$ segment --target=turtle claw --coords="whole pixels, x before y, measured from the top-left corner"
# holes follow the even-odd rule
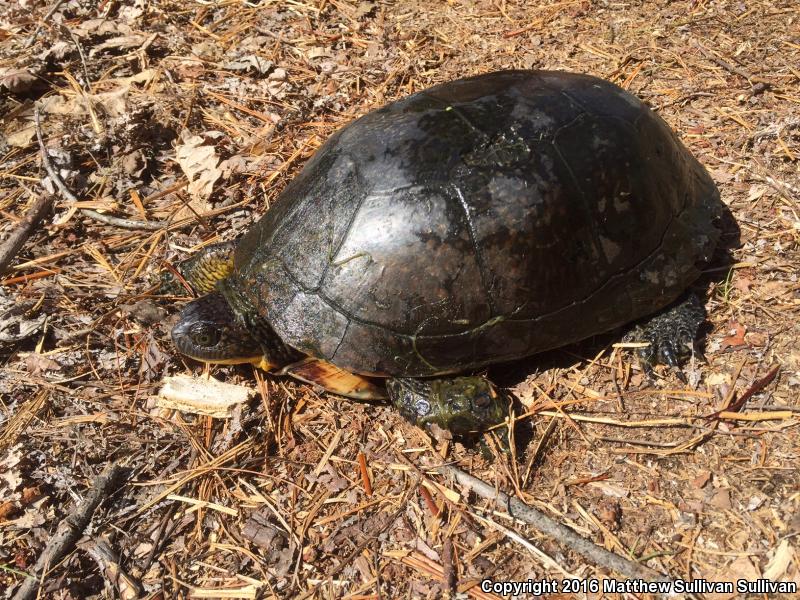
[[[671,369],[682,383],[687,384],[688,380],[680,365],[689,357],[695,355],[704,356],[697,349],[696,340],[697,334],[705,319],[705,310],[699,298],[691,293],[688,297],[636,326],[622,340],[626,342],[646,342],[648,346],[636,349],[635,353],[644,372],[651,380],[654,374],[653,367],[658,364],[664,364]]]

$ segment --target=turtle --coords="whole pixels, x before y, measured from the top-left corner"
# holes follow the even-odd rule
[[[405,417],[419,424],[437,423],[457,434],[488,429],[507,418],[507,399],[480,371],[491,364],[512,361],[636,323],[635,337],[651,344],[640,356],[677,366],[691,348],[705,314],[700,300],[685,293],[711,259],[720,236],[721,199],[713,180],[665,122],[636,97],[612,83],[590,75],[557,71],[510,69],[439,84],[375,109],[338,130],[320,147],[265,214],[236,243],[197,257],[186,279],[201,271],[203,296],[188,303],[171,333],[178,351],[200,361],[229,363],[246,362],[320,386],[329,392],[357,399],[389,399]]]

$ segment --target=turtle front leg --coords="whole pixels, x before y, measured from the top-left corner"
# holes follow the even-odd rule
[[[406,419],[419,426],[437,425],[452,432],[458,438],[486,430],[495,425],[502,423],[508,415],[508,403],[491,382],[484,378],[472,376],[428,379],[404,378],[388,378],[386,385],[390,401]]]
[[[678,377],[685,383],[686,378],[679,366],[694,353],[698,353],[696,339],[700,326],[704,323],[706,315],[703,304],[695,294],[690,294],[684,299],[640,323],[636,325],[623,338],[623,342],[644,342],[650,345],[634,350],[646,375],[652,375],[653,365],[665,364],[675,371]]]

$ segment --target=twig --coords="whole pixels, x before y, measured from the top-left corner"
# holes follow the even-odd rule
[[[107,497],[116,486],[125,469],[118,463],[112,463],[96,478],[90,491],[74,511],[60,522],[54,535],[47,544],[32,571],[32,576],[24,580],[12,600],[29,600],[35,596],[45,576],[50,565],[58,564],[74,546],[91,520],[95,511],[103,499]]]
[[[373,492],[368,469],[366,461],[366,457],[363,451],[359,451],[357,457],[358,459],[359,469],[365,493],[367,497],[371,497]]]
[[[105,538],[99,537],[78,543],[78,547],[88,553],[95,561],[106,579],[113,587],[121,600],[135,600],[142,595],[142,585],[121,567],[119,557]]]
[[[40,23],[25,44],[25,48],[29,48],[35,41],[42,27],[42,23],[48,21],[50,18],[58,9],[65,0],[57,0],[54,4],[46,14]]]
[[[766,86],[770,86],[772,85],[770,81],[761,77],[755,76],[743,69],[735,66],[716,56],[696,42],[695,45],[706,58],[732,73],[738,75],[748,81],[752,86],[754,82],[760,83]]]
[[[89,72],[87,67],[86,58],[82,46],[80,42],[72,30],[65,26],[62,26],[62,30],[66,32],[70,37],[78,52],[81,62],[84,75],[83,88],[87,93],[91,89]]]
[[[730,413],[739,411],[752,396],[764,390],[773,380],[777,375],[780,369],[780,365],[774,365],[764,377],[754,382],[741,396],[737,401],[731,398],[731,402],[721,410],[716,411],[705,417],[708,420],[720,417],[723,412]]]
[[[515,498],[509,496],[483,481],[452,465],[444,465],[433,469],[439,473],[452,475],[461,485],[467,486],[484,499],[492,500],[499,506],[507,510],[510,515],[531,525],[543,533],[548,535],[595,564],[614,571],[631,579],[641,579],[651,582],[669,582],[670,578],[640,564],[613,553],[580,536],[567,526],[557,522],[536,508],[527,505]]]
[[[76,204],[79,200],[68,188],[50,161],[47,151],[44,144],[41,130],[40,117],[38,105],[34,109],[35,130],[41,153],[43,166],[63,197]],[[155,221],[147,222],[121,218],[105,215],[90,209],[80,209],[83,215],[106,224],[128,229],[158,230],[168,226],[167,222]]]
[[[177,510],[177,502],[169,505],[155,533],[151,536],[152,544],[151,548],[144,562],[141,572],[146,573],[152,564],[157,552],[161,549],[162,545],[171,535],[180,523],[180,520],[173,520],[173,516]]]
[[[457,577],[455,569],[455,561],[452,538],[449,536],[444,539],[441,559],[443,570],[443,582],[448,593],[448,598],[454,598],[457,591]]]
[[[0,246],[0,274],[5,273],[8,267],[31,234],[39,223],[52,208],[53,198],[49,194],[38,198],[19,223],[16,228]]]

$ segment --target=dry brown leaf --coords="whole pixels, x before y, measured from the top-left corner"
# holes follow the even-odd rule
[[[793,548],[790,544],[788,538],[781,541],[774,554],[768,563],[764,571],[763,577],[771,581],[779,581],[786,573],[795,553]]]
[[[48,357],[35,353],[30,353],[25,359],[26,366],[29,374],[35,376],[40,375],[47,371],[60,371],[62,367],[58,362]]]
[[[4,87],[12,93],[23,93],[29,90],[37,80],[38,78],[25,69],[11,68],[0,69],[0,86]]]
[[[178,163],[190,182],[188,188],[189,193],[195,198],[204,199],[211,195],[215,182],[221,177],[222,172],[219,168],[219,158],[213,145],[205,144],[204,138],[200,136],[191,136],[186,139],[183,144],[176,146],[176,159]]]
[[[51,96],[41,101],[41,110],[49,114],[68,115],[81,115],[87,113],[86,100],[87,96],[95,107],[102,107],[106,115],[114,117],[129,115],[129,99],[132,83],[148,85],[155,74],[154,70],[147,69],[133,76],[114,79],[104,82],[104,86],[111,89],[95,94],[65,98],[61,96]]]
[[[35,134],[35,126],[31,125],[29,126],[25,126],[9,134],[6,134],[6,140],[9,145],[13,147],[24,148],[30,144]]]
[[[143,34],[130,34],[109,39],[98,45],[93,47],[90,56],[93,56],[97,53],[105,49],[114,49],[118,48],[123,49],[136,48],[142,46],[147,39],[147,36]]]
[[[746,328],[738,322],[732,324],[733,333],[722,340],[721,345],[721,349],[729,347],[737,347],[745,344],[745,338]]]
[[[726,488],[720,488],[713,495],[708,502],[708,504],[722,510],[727,510],[732,507],[730,495],[730,490]]]
[[[726,568],[703,574],[705,579],[710,582],[732,582],[734,586],[734,593],[708,593],[703,596],[710,600],[729,600],[738,596],[736,589],[736,582],[741,579],[752,581],[756,581],[759,577],[758,571],[754,566],[748,557],[743,556],[735,560]]]
[[[710,480],[712,476],[711,472],[707,470],[702,470],[692,481],[692,486],[696,489],[702,489]]]

